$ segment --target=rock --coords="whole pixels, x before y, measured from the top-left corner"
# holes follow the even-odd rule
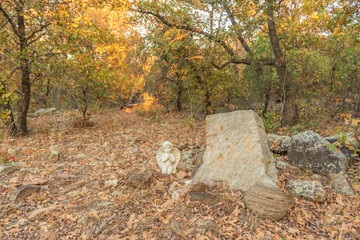
[[[23,185],[25,186],[20,186],[15,188],[14,195],[13,193],[12,198],[15,202],[20,200],[24,199],[29,196],[40,191],[41,187],[42,186],[34,185]]]
[[[29,115],[30,116],[35,117],[45,115],[49,115],[55,112],[56,112],[56,108],[42,108]]]
[[[60,159],[60,155],[58,151],[54,149],[52,149],[49,157],[49,161],[58,161]]]
[[[170,186],[168,190],[170,196],[171,195],[175,192],[175,191],[181,187],[181,185],[177,182],[174,181]]]
[[[179,171],[190,172],[191,172],[193,167],[191,167],[193,166],[187,163],[180,163],[177,168]]]
[[[269,142],[270,150],[277,153],[284,153],[288,151],[289,143],[291,138],[288,136],[284,136],[273,134],[269,134],[267,135]]]
[[[196,192],[193,191],[189,192],[190,197],[190,201],[198,201],[202,202],[202,203],[207,205],[212,206],[218,203],[219,202],[219,198],[218,195],[212,193],[206,192]]]
[[[324,139],[335,145],[338,149],[341,145],[340,150],[344,155],[348,157],[352,157],[355,152],[355,150],[359,150],[360,146],[360,142],[359,139],[358,134],[357,134],[353,132],[348,132],[350,133],[341,133],[337,136],[333,136],[325,137]]]
[[[171,194],[171,200],[175,202],[180,200],[184,201],[186,197],[188,192],[189,192],[190,186],[184,185],[186,186],[183,186],[176,190]]]
[[[200,182],[195,184],[191,187],[191,190],[194,192],[209,192],[211,191],[211,187],[207,185],[207,184],[203,182]]]
[[[162,173],[170,175],[171,174],[175,174],[177,166],[179,163],[181,155],[179,150],[173,146],[173,144],[168,141],[165,141],[162,146],[163,147],[160,147],[156,154],[156,159]]]
[[[196,229],[201,229],[205,231],[205,232],[209,232],[210,231],[213,235],[218,236],[220,231],[220,230],[217,224],[212,220],[206,220],[200,219],[196,221]]]
[[[36,219],[41,217],[42,215],[47,214],[55,210],[56,208],[57,210],[57,206],[56,205],[52,205],[52,206],[45,208],[43,208],[37,209],[31,212],[28,218],[29,221],[32,221]]]
[[[166,192],[166,188],[164,182],[157,182],[154,188],[155,191],[160,193],[164,193]]]
[[[277,177],[277,171],[275,167],[275,161],[270,151],[262,120],[254,111],[236,111],[235,112],[210,115],[206,117],[206,149],[203,158],[203,163],[195,173],[194,180],[198,182],[207,179],[226,181],[232,189],[245,191],[259,181],[264,181],[276,187]]]
[[[329,137],[325,137],[323,138],[332,144],[338,141],[340,139],[338,137],[334,136],[327,136]]]
[[[331,176],[330,175],[331,181],[331,188],[335,190],[338,193],[343,194],[347,196],[354,196],[355,194],[354,190],[352,189],[347,180],[347,176],[344,174],[336,174]]]
[[[19,166],[24,165],[25,165],[25,163],[13,162],[14,163],[9,163],[2,165],[0,165],[0,173],[3,172],[12,172],[18,170],[19,170]]]
[[[116,187],[118,184],[118,180],[116,179],[114,180],[110,180],[105,182],[105,186],[108,187]]]
[[[281,161],[276,161],[275,165],[277,169],[283,169],[288,168],[295,169],[295,167],[285,162]]]
[[[326,198],[326,192],[323,187],[321,183],[317,181],[313,181],[295,180],[290,180],[288,184],[287,183],[287,188],[290,190],[293,195],[298,196],[310,201],[317,202],[324,202]]]
[[[294,205],[292,198],[283,193],[279,188],[271,184],[264,182],[258,182],[245,192],[244,201],[245,206],[255,214],[263,218],[277,221],[284,217],[289,209]]]
[[[326,181],[326,177],[322,175],[317,174],[313,174],[311,177],[311,179],[321,181],[319,182],[323,181]]]
[[[77,159],[81,159],[86,157],[86,155],[82,153],[80,153],[76,155],[76,157]]]
[[[147,168],[135,168],[128,172],[128,173],[125,178],[125,184],[136,188],[143,187],[149,187],[153,180],[153,171]]]
[[[7,153],[11,155],[11,156],[15,156],[19,154],[21,151],[22,150],[18,147],[19,148],[9,149],[8,148]]]
[[[176,175],[179,179],[183,179],[187,177],[188,177],[188,173],[187,173],[183,171],[179,171]]]
[[[187,151],[186,151],[182,153],[182,158],[183,158],[185,162],[189,163],[194,155],[195,155],[196,151],[192,149]]]
[[[330,143],[321,137],[317,134],[311,131],[307,131],[296,135],[291,138],[290,142],[290,146],[288,151],[289,159],[292,165],[308,169],[316,173],[327,175],[336,173],[345,172],[348,165],[348,161],[345,155],[340,152],[336,152],[332,151],[329,147]]]

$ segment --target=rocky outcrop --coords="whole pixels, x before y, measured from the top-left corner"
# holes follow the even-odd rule
[[[349,132],[347,133],[340,133],[339,135],[333,136],[325,137],[325,141],[326,140],[338,147],[343,154],[348,157],[350,157],[354,156],[355,152],[360,153],[359,151],[360,147],[359,133]]]
[[[288,153],[291,164],[299,167],[308,169],[314,172],[322,174],[327,175],[338,173],[345,172],[348,165],[348,162],[346,157],[342,152],[338,151],[332,151],[329,147],[330,143],[317,134],[311,131],[307,131],[296,135],[291,138]]]
[[[136,188],[145,187],[149,187],[153,180],[153,173],[151,169],[145,168],[135,168],[131,170],[130,170],[126,176],[125,179],[125,184]]]
[[[288,184],[287,183],[287,188],[290,189],[291,193],[296,196],[298,196],[310,201],[317,202],[324,202],[326,198],[326,192],[323,187],[321,183],[317,181],[313,181],[295,180],[290,180]]]
[[[245,194],[244,198],[244,202],[245,206],[249,209],[256,215],[266,219],[279,220],[285,216],[287,212],[294,204],[292,198],[282,192],[279,188],[268,183],[260,182],[251,187]]]
[[[22,200],[31,195],[40,191],[41,190],[41,186],[37,185],[36,185],[31,184],[27,185],[16,187],[14,192],[12,196],[12,199],[16,202],[20,200]]]
[[[290,140],[291,138],[288,136],[284,136],[273,134],[269,134],[267,135],[269,142],[270,150],[277,153],[285,153],[288,151]]]
[[[58,110],[55,108],[42,108],[38,110],[33,113],[29,113],[28,116],[31,117],[36,117],[46,115],[50,115]]]
[[[276,188],[277,177],[277,173],[274,162],[274,159],[270,151],[266,135],[261,118],[254,111],[237,111],[235,112],[218,114],[207,116],[206,121],[206,149],[203,158],[203,163],[199,168],[194,177],[195,181],[199,182],[206,179],[213,179],[227,182],[232,189],[239,189],[245,191],[258,182],[266,182]]]
[[[347,180],[347,176],[344,174],[336,174],[331,176],[330,175],[331,183],[331,188],[335,190],[338,193],[343,194],[349,196],[353,196],[355,193],[353,189],[351,187]]]

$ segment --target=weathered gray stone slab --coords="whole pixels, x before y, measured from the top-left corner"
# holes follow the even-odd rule
[[[291,193],[296,196],[302,197],[307,200],[315,202],[324,202],[326,199],[326,192],[321,183],[317,181],[294,180],[293,180],[290,180],[287,185],[287,188],[290,189]]]
[[[348,165],[348,161],[346,157],[342,152],[338,151],[332,151],[329,147],[330,143],[323,138],[317,134],[311,131],[307,131],[298,134],[292,137],[290,141],[290,146],[288,151],[289,159],[292,165],[308,169],[314,172],[322,174],[327,175],[344,172],[346,171]]]
[[[331,188],[335,190],[336,192],[349,196],[354,196],[355,194],[354,190],[351,187],[347,180],[347,175],[345,174],[337,174],[330,176],[331,180]]]
[[[201,181],[207,179],[226,181],[232,189],[239,189],[245,191],[258,182],[264,182],[276,187],[277,175],[273,157],[270,151],[267,138],[261,118],[254,111],[237,111],[235,112],[218,114],[207,116],[206,121],[206,149],[203,158],[203,163],[199,168],[194,177],[194,181]]]

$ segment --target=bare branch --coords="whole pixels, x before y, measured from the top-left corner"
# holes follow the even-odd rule
[[[42,25],[38,28],[40,29],[34,30],[34,31],[28,38],[27,36],[27,41],[31,39],[38,33],[45,29],[47,26],[51,25],[51,23],[47,23],[47,24]],[[32,40],[29,44],[29,46],[31,42],[32,43],[38,40],[38,38],[39,40],[41,36],[45,34],[41,34],[40,37],[35,38],[35,40]]]
[[[29,42],[28,45],[30,45],[35,42],[39,40],[40,38],[46,34],[47,33],[44,33],[40,34],[40,35]],[[28,40],[30,39],[29,37]]]
[[[241,44],[244,48],[245,50],[248,54],[253,55],[253,53],[249,46],[245,40],[241,35],[237,29],[235,29],[236,35]],[[224,3],[222,4],[232,24],[235,28],[239,26],[238,25],[232,12],[228,6]]]
[[[197,33],[208,38],[210,40],[215,42],[219,44],[228,52],[231,57],[235,57],[235,53],[234,52],[224,41],[217,38],[215,36],[204,31],[191,26],[188,24],[179,24],[171,23],[168,21],[162,16],[160,14],[149,11],[145,11],[140,9],[135,11],[144,14],[152,15],[153,16],[160,20],[161,22],[169,27],[174,28],[185,30],[192,32]]]
[[[228,61],[220,65],[220,66],[213,62],[210,63],[216,68],[220,70],[221,69],[225,68],[227,65],[232,64],[240,64],[251,65],[251,61],[250,63],[249,59],[232,59]]]
[[[13,30],[14,33],[19,37],[20,37],[20,34],[17,28],[16,29],[16,25],[13,21],[11,17],[7,12],[3,6],[2,7],[2,3],[0,3],[0,12],[2,12],[2,13],[8,22],[11,26]]]
[[[275,61],[272,59],[267,59],[257,60],[256,62],[246,58],[244,59],[232,59],[220,65],[220,66],[213,62],[210,63],[216,68],[220,70],[221,69],[225,68],[227,65],[232,64],[238,64],[251,65],[255,63],[259,63],[263,65],[272,66],[276,65],[275,64]]]

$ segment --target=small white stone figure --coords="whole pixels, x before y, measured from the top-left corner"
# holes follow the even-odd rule
[[[179,164],[180,158],[180,152],[177,148],[173,147],[173,144],[166,140],[157,152],[156,156],[157,162],[160,168],[162,173],[170,175],[171,174],[175,174],[176,172],[177,165]]]

